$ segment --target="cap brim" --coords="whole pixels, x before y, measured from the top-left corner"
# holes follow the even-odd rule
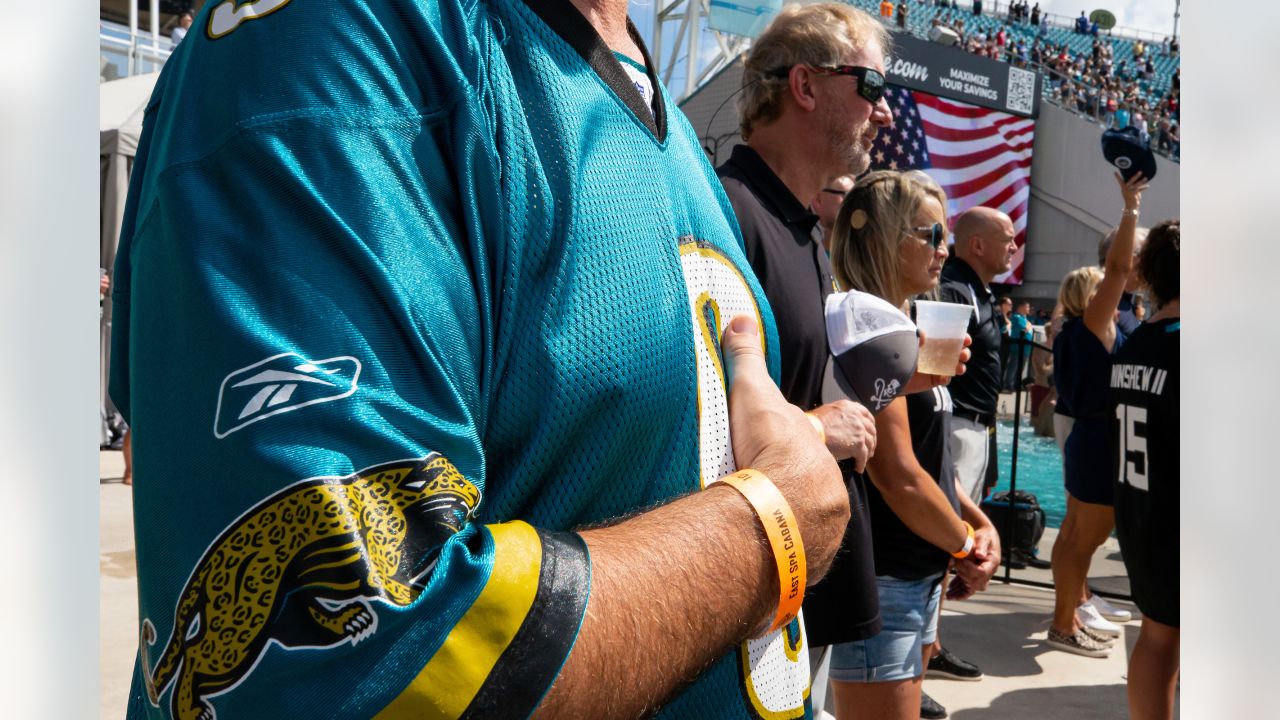
[[[878,413],[898,396],[915,371],[919,346],[916,333],[909,331],[895,331],[860,344],[833,358],[830,364],[832,377],[836,385],[845,396],[862,404],[873,413]]]

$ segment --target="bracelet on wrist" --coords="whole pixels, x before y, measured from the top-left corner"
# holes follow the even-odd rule
[[[1131,216],[1137,218],[1140,214],[1139,208],[1125,208],[1122,213],[1122,216]]]
[[[744,469],[719,479],[740,492],[752,506],[761,522],[773,554],[779,581],[779,600],[775,616],[767,632],[773,632],[785,626],[798,615],[803,599],[807,582],[807,568],[804,547],[794,514],[783,495],[766,475],[754,469]]]
[[[965,559],[971,554],[975,541],[975,531],[971,524],[967,521],[963,521],[966,532],[966,537],[963,545],[961,549],[955,552],[951,553],[954,558],[961,559]]]

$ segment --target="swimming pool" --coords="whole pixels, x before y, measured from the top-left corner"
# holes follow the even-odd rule
[[[1046,514],[1046,522],[1049,527],[1059,527],[1065,514],[1066,502],[1062,478],[1062,458],[1055,441],[1052,437],[1037,437],[1030,423],[1024,417],[1019,433],[1017,488],[1034,493]],[[995,491],[1007,490],[1009,486],[1012,451],[1013,425],[1011,420],[1000,420],[997,427],[997,440],[999,460],[999,482]]]

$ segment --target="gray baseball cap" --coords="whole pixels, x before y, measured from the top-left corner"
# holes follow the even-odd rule
[[[858,291],[831,294],[826,300],[825,316],[831,360],[828,368],[835,384],[845,396],[862,404],[874,413],[879,412],[895,398],[915,372],[919,348],[917,328],[902,311],[877,296]]]

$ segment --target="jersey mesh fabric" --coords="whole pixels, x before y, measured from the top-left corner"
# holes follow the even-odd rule
[[[439,453],[482,493],[474,521],[446,541],[419,597],[406,607],[370,600],[377,626],[359,641],[299,652],[269,642],[250,671],[207,700],[223,717],[370,716],[387,706],[430,660],[491,580],[498,547],[489,525],[518,518],[547,530],[564,530],[637,510],[692,490],[725,467],[724,387],[699,382],[693,297],[722,298],[726,307],[757,302],[771,374],[779,368],[774,320],[747,265],[730,208],[687,120],[669,109],[665,137],[656,138],[575,50],[520,2],[406,4],[389,0],[325,3],[288,3],[215,39],[205,32],[216,4],[208,3],[157,84],[138,153],[118,258],[112,394],[139,436],[135,494],[141,615],[167,638],[182,585],[211,543],[245,511],[302,479],[343,476],[388,461]],[[280,352],[307,359],[354,358],[361,372],[350,396],[293,408],[223,434],[211,433],[226,377]],[[751,715],[740,651],[728,654],[663,712],[669,716],[742,717]],[[681,265],[681,243],[697,243],[721,268],[695,282]],[[171,686],[157,708],[141,692],[140,668],[130,706],[130,717],[168,717]],[[540,632],[572,638],[578,616]],[[700,407],[724,429],[698,435]],[[540,660],[557,669],[563,655]]]

